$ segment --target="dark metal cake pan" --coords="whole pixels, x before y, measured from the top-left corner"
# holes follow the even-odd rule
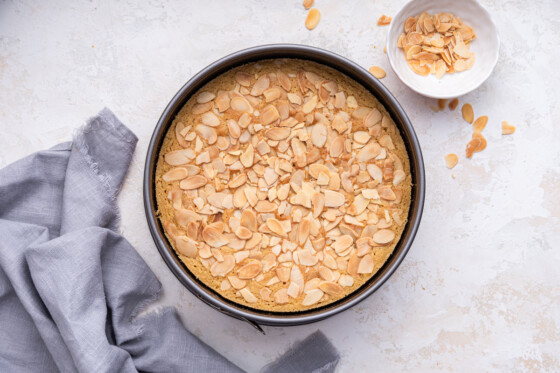
[[[341,312],[357,304],[379,289],[395,271],[403,260],[411,246],[419,226],[423,210],[425,190],[425,173],[422,155],[419,143],[410,121],[400,104],[385,86],[359,65],[337,54],[311,46],[288,44],[273,44],[254,47],[231,54],[211,64],[193,77],[177,92],[163,112],[156,126],[148,148],[144,174],[144,205],[148,223],[154,241],[162,257],[172,272],[185,287],[203,301],[214,308],[230,316],[249,322],[260,330],[259,324],[278,326],[288,326],[316,322]],[[316,309],[288,313],[257,310],[236,303],[221,296],[198,280],[179,259],[166,237],[162,226],[157,216],[157,204],[155,190],[155,174],[158,156],[163,140],[175,117],[191,96],[207,83],[230,69],[250,62],[276,58],[293,58],[313,61],[330,67],[341,72],[362,85],[372,93],[388,111],[400,132],[408,152],[412,177],[412,195],[407,224],[399,241],[392,254],[380,270],[361,287],[341,300]]]

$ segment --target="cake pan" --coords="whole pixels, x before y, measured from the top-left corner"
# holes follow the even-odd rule
[[[337,54],[310,46],[290,44],[274,44],[254,47],[231,54],[213,63],[194,76],[177,92],[163,112],[156,126],[148,148],[144,174],[143,191],[145,212],[152,237],[162,257],[172,272],[185,287],[205,303],[225,314],[248,322],[262,332],[259,325],[282,326],[291,326],[315,322],[337,314],[357,304],[375,292],[392,275],[403,260],[412,244],[420,223],[424,203],[425,187],[425,174],[421,149],[411,123],[400,104],[388,90],[365,69],[353,62]],[[412,196],[407,225],[394,251],[382,268],[368,281],[358,289],[341,300],[316,309],[292,313],[263,311],[249,308],[226,299],[199,281],[180,260],[165,236],[163,228],[157,216],[158,209],[155,194],[155,182],[154,178],[159,151],[166,133],[176,115],[189,98],[208,82],[225,72],[240,65],[260,60],[276,58],[295,58],[313,61],[328,66],[341,72],[361,84],[375,96],[390,114],[401,134],[408,152],[412,177]]]

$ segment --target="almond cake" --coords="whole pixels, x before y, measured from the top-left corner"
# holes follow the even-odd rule
[[[238,304],[265,311],[294,312],[323,306],[341,299],[359,288],[381,268],[395,248],[406,224],[411,198],[411,179],[409,159],[400,133],[387,111],[368,90],[342,73],[314,62],[294,59],[276,59],[256,62],[237,67],[212,80],[191,97],[177,115],[164,139],[158,158],[155,178],[158,215],[169,241],[184,264],[196,278],[222,296]]]

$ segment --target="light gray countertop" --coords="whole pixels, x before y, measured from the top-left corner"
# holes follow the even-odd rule
[[[311,32],[304,28],[305,12],[300,1],[100,1],[78,2],[0,1],[0,167],[71,137],[74,129],[106,105],[141,139],[119,200],[122,213],[122,233],[132,243],[163,283],[164,292],[157,305],[177,306],[186,327],[245,370],[255,371],[281,353],[293,342],[320,328],[343,354],[339,371],[560,371],[560,252],[555,246],[560,240],[560,107],[559,1],[482,1],[495,18],[502,43],[499,62],[490,79],[477,90],[459,99],[472,104],[476,115],[489,115],[489,123],[484,132],[489,147],[468,161],[463,152],[473,130],[460,118],[460,110],[435,113],[428,107],[436,102],[413,93],[396,78],[383,51],[387,28],[375,26],[380,14],[394,15],[405,1],[315,1],[323,16],[317,28]],[[142,174],[148,141],[161,112],[178,89],[195,73],[218,58],[242,48],[274,42],[302,43],[325,48],[352,59],[366,68],[380,64],[388,73],[382,81],[402,104],[413,123],[423,149],[427,180],[426,204],[422,223],[413,247],[399,269],[382,288],[361,304],[328,320],[305,326],[285,328],[265,327],[265,337],[246,324],[211,310],[182,287],[159,256],[148,230],[142,204]],[[461,156],[459,164],[453,171],[445,168],[444,155],[453,152]],[[500,121],[507,120],[518,128],[513,136],[501,136]]]

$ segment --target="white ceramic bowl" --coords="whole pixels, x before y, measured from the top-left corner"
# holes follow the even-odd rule
[[[496,26],[488,12],[475,0],[411,0],[394,16],[389,28],[386,46],[388,58],[392,68],[401,81],[413,90],[422,95],[435,98],[452,98],[461,96],[477,88],[489,77],[497,62],[499,54],[499,39]],[[438,80],[434,74],[423,76],[414,73],[409,67],[406,61],[403,49],[397,47],[397,39],[403,31],[403,26],[406,19],[420,14],[425,11],[431,14],[443,12],[448,12],[461,18],[463,22],[472,27],[476,35],[476,39],[470,44],[470,50],[475,53],[476,59],[472,68],[466,71],[447,74]]]

